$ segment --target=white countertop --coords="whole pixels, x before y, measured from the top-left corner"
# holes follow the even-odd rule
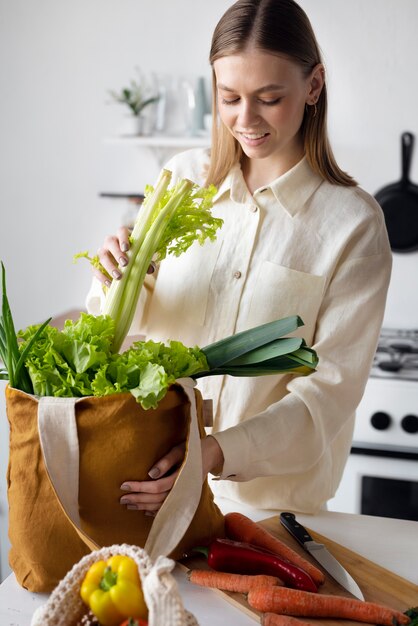
[[[385,568],[418,585],[418,522],[323,511],[316,516],[298,515],[298,520],[309,528],[343,545]],[[221,598],[216,592],[194,586],[187,581],[183,570],[176,568],[174,574],[180,589],[185,607],[194,614],[201,626],[250,626],[255,624],[254,620]],[[20,587],[12,574],[0,586],[0,626],[29,626],[34,610],[48,599],[46,595],[29,593]],[[257,521],[278,514],[274,511],[256,511],[225,500],[220,500],[218,504],[225,513],[229,511],[239,511]]]

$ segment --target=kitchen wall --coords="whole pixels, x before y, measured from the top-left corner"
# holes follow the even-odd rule
[[[123,86],[134,74],[135,65],[146,71],[189,77],[202,75],[209,79],[207,57],[212,30],[230,0],[75,0],[0,0],[0,256],[7,268],[9,294],[18,328],[69,309],[81,307],[91,279],[87,265],[71,263],[73,254],[84,249],[96,250],[107,233],[115,231],[127,209],[126,202],[99,198],[101,191],[141,191],[145,182],[153,182],[159,166],[154,151],[107,144],[103,138],[117,134],[123,122],[123,108],[108,104],[107,90]],[[407,129],[418,135],[417,37],[418,3],[412,0],[300,0],[312,21],[322,47],[328,74],[330,98],[330,133],[338,160],[371,193],[400,175],[400,133]],[[395,256],[385,324],[418,328],[418,291],[416,284],[418,253]],[[6,573],[6,501],[4,481],[0,482],[0,577]],[[0,475],[5,476],[7,429],[2,407],[1,430]],[[412,177],[418,181],[418,155],[412,167]]]
[[[1,156],[0,179],[0,257],[6,265],[10,297],[19,328],[73,307],[82,307],[91,276],[86,264],[72,265],[73,253],[85,249],[96,250],[106,233],[115,231],[126,209],[126,202],[99,198],[99,191],[140,191],[145,182],[153,182],[158,165],[151,150],[107,145],[102,138],[117,133],[123,120],[123,107],[108,104],[107,89],[122,87],[133,75],[137,64],[145,71],[188,76],[202,75],[209,78],[207,55],[212,30],[230,0],[115,0],[36,0],[0,0],[0,146]],[[339,161],[370,192],[399,177],[400,168],[400,135],[403,130],[418,131],[417,37],[418,2],[410,0],[300,0],[316,30],[327,65],[330,93],[330,132]],[[388,323],[418,327],[418,290],[409,288],[413,272],[418,266],[418,254],[397,255],[387,313]],[[413,179],[418,180],[418,155],[412,168]]]

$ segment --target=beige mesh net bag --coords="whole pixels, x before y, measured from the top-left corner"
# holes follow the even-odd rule
[[[141,580],[144,596],[149,612],[148,620],[149,626],[198,626],[198,622],[193,615],[184,608],[177,584],[171,573],[175,565],[174,561],[166,557],[159,556],[153,564],[146,552],[141,548],[125,544],[121,544],[103,548],[92,552],[81,559],[66,575],[52,592],[47,602],[36,610],[32,618],[31,626],[75,626],[87,612],[87,608],[82,601],[80,595],[80,587],[85,575],[92,564],[101,559],[106,560],[112,556],[119,554],[131,557],[137,563]]]

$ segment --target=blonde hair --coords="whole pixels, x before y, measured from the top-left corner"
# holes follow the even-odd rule
[[[219,186],[233,165],[241,160],[242,150],[238,142],[217,117],[217,93],[216,78],[213,65],[218,58],[242,52],[250,45],[267,52],[284,56],[299,64],[306,76],[322,61],[320,50],[309,19],[300,6],[293,0],[238,0],[223,14],[214,31],[210,53],[210,62],[212,66],[212,108],[213,117],[211,158],[206,181]],[[305,154],[312,169],[326,180],[334,184],[345,186],[356,186],[356,181],[338,167],[329,142],[326,125],[327,107],[327,91],[325,83],[315,107],[306,107],[300,131],[303,139]]]

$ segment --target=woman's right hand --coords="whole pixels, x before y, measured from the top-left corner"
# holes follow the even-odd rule
[[[93,272],[97,279],[109,287],[110,283],[109,276],[113,279],[118,280],[122,277],[121,268],[127,265],[129,260],[126,254],[130,247],[129,238],[130,233],[129,229],[125,227],[120,227],[115,235],[107,235],[102,246],[98,251],[99,261],[109,275],[108,277],[97,268],[93,268]]]
[[[97,268],[93,267],[93,272],[97,279],[109,288],[111,283],[109,276],[118,281],[122,276],[121,268],[125,267],[129,261],[127,253],[130,248],[130,240],[129,242],[130,230],[126,227],[120,227],[115,235],[110,235],[106,236],[103,245],[98,251],[98,257],[101,264],[109,275],[104,274]],[[155,262],[152,262],[148,269],[148,274],[152,274],[156,268]]]

